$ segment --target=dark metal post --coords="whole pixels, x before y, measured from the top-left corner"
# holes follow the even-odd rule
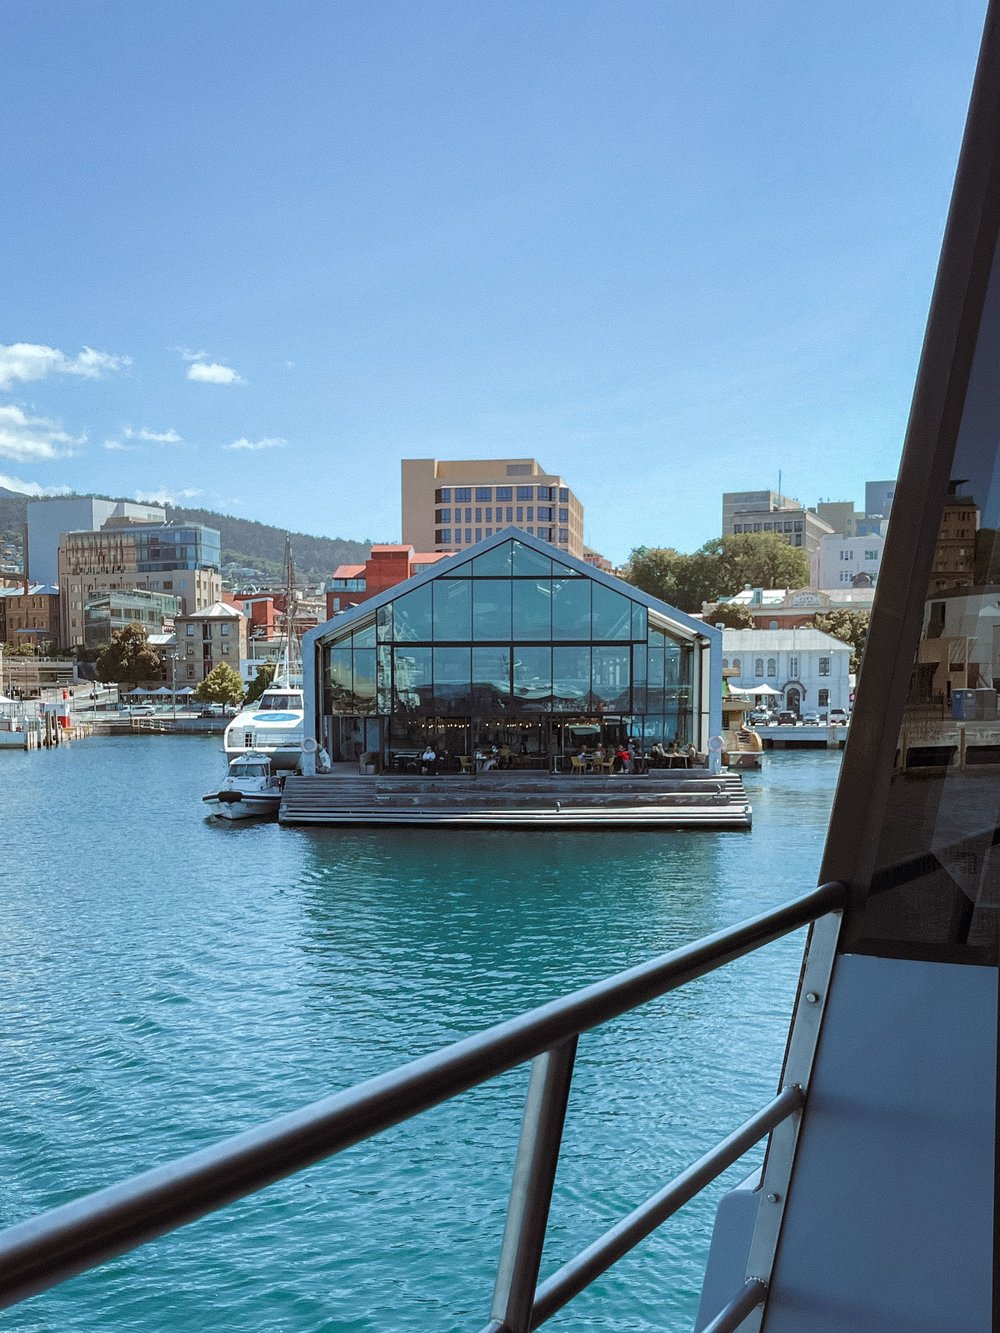
[[[578,1039],[574,1036],[533,1059],[491,1312],[492,1318],[508,1333],[529,1333],[533,1306]]]

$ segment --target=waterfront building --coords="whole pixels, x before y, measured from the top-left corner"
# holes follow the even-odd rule
[[[83,607],[84,646],[89,649],[99,649],[110,643],[113,633],[130,624],[138,624],[144,628],[148,638],[154,634],[161,634],[167,625],[171,625],[182,609],[179,598],[170,594],[152,592],[142,589],[129,589],[99,593],[87,599]]]
[[[582,739],[635,740],[639,749],[676,739],[702,750],[721,727],[721,632],[575,558],[554,553],[550,544],[515,529],[508,529],[338,615],[307,636],[302,644],[307,728],[336,760],[353,760],[362,752],[376,753],[384,764],[431,741],[454,756],[469,755],[481,744],[504,749],[528,764],[544,767],[550,758],[576,752]]]
[[[878,576],[884,544],[884,533],[876,533],[862,536],[843,536],[836,534],[823,537],[811,557],[812,586],[818,589],[831,589],[839,586],[874,587]]]
[[[743,690],[765,685],[782,692],[781,707],[796,712],[826,712],[831,708],[849,709],[850,703],[850,673],[851,645],[814,628],[778,630],[723,629],[723,670],[728,670],[731,687]]]
[[[89,497],[74,496],[30,501],[26,506],[27,560],[26,572],[35,581],[57,584],[59,571],[59,551],[62,535],[71,531],[98,530],[111,520],[163,524],[166,520],[166,510],[161,506]]]
[[[0,643],[15,647],[27,642],[38,648],[41,644],[57,645],[59,636],[59,589],[50,585],[32,584],[25,586],[0,589]]]
[[[139,524],[113,519],[100,530],[64,532],[59,549],[62,647],[73,647],[84,642],[84,606],[89,597],[109,592],[137,589],[169,594],[179,599],[185,615],[217,602],[223,596],[220,569],[220,532],[200,524]]]
[[[465,549],[512,526],[557,546],[563,553],[583,557],[583,507],[561,476],[547,473],[534,458],[462,460],[402,459],[402,540],[420,551],[450,552]]]
[[[176,673],[178,682],[188,684],[201,681],[217,666],[224,662],[239,673],[242,660],[247,657],[247,619],[238,609],[219,600],[211,606],[189,615],[178,615],[175,620],[177,662]]]
[[[329,618],[352,605],[368,599],[402,582],[442,559],[446,558],[446,552],[418,552],[406,544],[381,544],[372,546],[368,560],[363,564],[343,564],[337,567],[326,584],[326,614]]]
[[[870,612],[874,602],[874,587],[869,585],[859,587],[849,586],[820,589],[809,587],[794,589],[765,589],[748,587],[729,597],[721,597],[715,603],[703,603],[702,614],[706,621],[713,623],[713,614],[719,606],[737,606],[746,609],[754,620],[754,629],[788,629],[811,625],[814,615],[835,611]]]

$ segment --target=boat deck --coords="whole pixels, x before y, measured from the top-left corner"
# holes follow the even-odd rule
[[[278,818],[284,824],[375,825],[548,828],[590,827],[750,829],[753,814],[740,776],[731,772],[715,776],[666,770],[642,775],[576,776],[542,773],[494,771],[479,775],[450,774],[438,776],[333,774],[287,778]]]

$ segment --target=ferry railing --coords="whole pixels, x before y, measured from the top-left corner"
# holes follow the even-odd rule
[[[538,1276],[579,1036],[844,907],[847,889],[834,881],[791,902],[641,964],[300,1109],[177,1160],[38,1215],[0,1233],[0,1306],[9,1306],[346,1149],[529,1060],[531,1070],[489,1323],[482,1333],[525,1333],[541,1324],[774,1129],[802,1111],[805,1095],[800,1084],[789,1084],[741,1126],[540,1285]],[[706,1327],[703,1333],[728,1333],[766,1300],[766,1282],[754,1278]]]

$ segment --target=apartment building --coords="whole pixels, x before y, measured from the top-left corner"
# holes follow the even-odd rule
[[[878,577],[884,545],[884,534],[876,533],[864,536],[846,537],[836,534],[823,537],[811,559],[811,585],[818,589],[831,589],[844,586],[874,586]]]
[[[489,537],[507,527],[517,527],[581,559],[583,555],[583,508],[562,477],[547,473],[535,459],[462,460],[402,459],[402,542],[424,552],[448,552],[461,550]]]
[[[175,620],[176,658],[176,677],[178,684],[188,684],[200,682],[217,666],[225,662],[237,672],[241,671],[241,663],[247,656],[248,619],[236,608],[220,600],[210,606],[191,615],[178,615]]]
[[[212,604],[222,597],[220,558],[221,541],[219,531],[199,524],[139,524],[113,518],[99,530],[65,532],[60,539],[58,566],[61,601],[61,642],[65,648],[85,643],[85,606],[88,600],[100,594],[138,589],[168,594],[178,599],[185,615]]]

